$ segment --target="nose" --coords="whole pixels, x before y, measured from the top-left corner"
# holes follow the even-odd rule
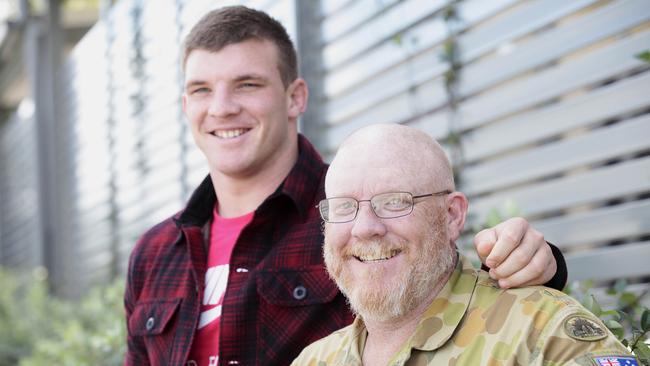
[[[227,89],[222,87],[223,88],[216,88],[212,96],[209,107],[208,113],[212,116],[221,118],[239,113],[241,107],[235,96]]]
[[[353,226],[351,231],[351,235],[360,239],[370,239],[378,236],[380,237],[386,235],[386,227],[382,219],[376,216],[371,207],[369,202],[361,202],[357,216],[353,222]]]

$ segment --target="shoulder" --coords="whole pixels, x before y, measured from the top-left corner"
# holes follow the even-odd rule
[[[526,324],[530,332],[537,335],[543,333],[544,329],[556,327],[567,317],[574,314],[588,314],[596,318],[576,300],[563,292],[543,286],[532,286],[505,290],[498,287],[497,283],[486,274],[481,273],[477,282],[477,291],[470,307],[481,309],[493,325],[497,324],[501,327],[508,328]]]
[[[554,314],[566,308],[583,308],[575,299],[562,292],[545,286],[531,286],[504,290],[499,287],[496,281],[490,278],[486,272],[481,270],[478,277],[477,284],[476,295],[473,300],[478,306],[493,305],[498,302],[499,305],[510,304],[515,308],[522,308],[523,313],[530,314],[538,311],[542,311],[549,314]],[[501,310],[506,310],[511,307],[503,308],[502,306]]]
[[[470,316],[472,327],[477,322],[486,333],[486,337],[508,339],[517,334],[533,341],[547,328],[552,327],[569,314],[586,311],[578,302],[562,292],[542,286],[534,286],[505,290],[500,288],[484,271],[480,271],[475,290],[467,311]]]
[[[542,331],[534,347],[534,352],[538,353],[544,361],[570,365],[587,364],[601,365],[601,361],[616,360],[622,365],[638,365],[637,360],[606,326],[600,319],[577,303],[567,306],[557,313]]]
[[[181,233],[181,231],[174,220],[177,215],[174,215],[148,229],[137,241],[131,253],[130,262],[136,262],[141,258],[146,258],[155,257],[158,253],[179,240]]]
[[[127,295],[131,294],[131,300],[137,298],[148,278],[154,269],[159,267],[156,263],[160,262],[160,258],[170,258],[170,251],[180,251],[174,248],[182,236],[181,231],[174,220],[177,214],[159,223],[149,229],[138,239],[129,256],[127,278]]]
[[[522,346],[509,350],[516,353],[518,358],[528,364],[556,363],[561,364],[598,364],[596,357],[631,357],[627,350],[595,315],[591,313],[576,300],[564,293],[557,290],[541,286],[535,286],[513,289],[503,290],[485,274],[481,274],[477,283],[476,293],[472,302],[471,308],[480,313],[485,321],[484,327],[489,335],[487,343],[494,343],[500,340],[509,343],[516,339],[522,340]]]
[[[292,363],[291,366],[310,365],[319,364],[319,362],[324,362],[329,365],[332,364],[340,363],[345,353],[344,350],[351,346],[358,332],[352,324],[338,330],[306,347]]]

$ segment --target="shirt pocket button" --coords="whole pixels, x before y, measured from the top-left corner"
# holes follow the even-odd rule
[[[295,287],[293,291],[293,295],[294,299],[299,300],[303,300],[307,295],[307,290],[304,286],[300,285],[296,287]]]
[[[155,321],[154,317],[149,317],[146,322],[146,324],[145,326],[147,331],[151,331],[154,327],[155,323]]]

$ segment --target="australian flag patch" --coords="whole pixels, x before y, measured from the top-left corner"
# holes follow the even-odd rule
[[[596,365],[601,366],[639,366],[638,362],[637,362],[636,358],[632,357],[622,356],[604,356],[600,357],[595,357]]]

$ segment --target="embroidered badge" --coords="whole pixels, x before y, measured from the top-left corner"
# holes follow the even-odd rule
[[[594,321],[586,317],[579,315],[573,315],[566,319],[564,323],[564,329],[568,336],[575,339],[583,341],[596,341],[605,338],[607,335],[606,331]]]
[[[598,366],[638,366],[638,362],[637,362],[636,358],[627,356],[604,356],[602,357],[595,357],[594,360]]]

